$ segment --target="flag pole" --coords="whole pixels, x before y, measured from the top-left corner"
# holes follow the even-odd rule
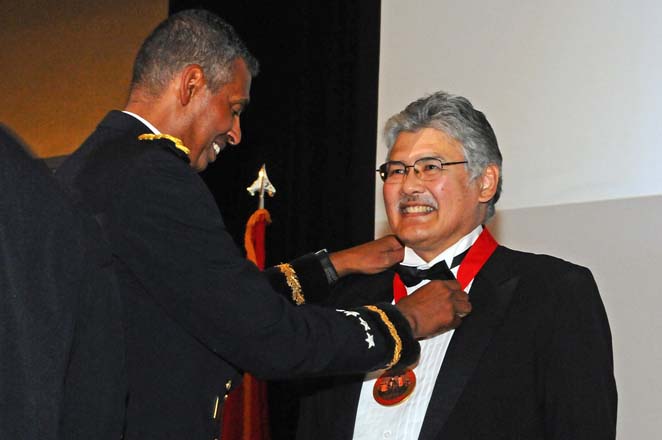
[[[259,200],[258,205],[258,209],[264,209],[264,197],[265,191],[271,198],[276,194],[276,189],[270,181],[267,174],[266,169],[266,164],[263,164],[258,173],[258,178],[246,189],[253,197],[258,193]]]
[[[266,383],[257,380],[249,374],[245,372],[242,384],[230,394],[223,412],[223,419],[221,438],[228,440],[270,440],[268,421]],[[266,167],[264,163],[258,173],[258,177],[246,190],[253,196],[259,196],[258,207],[247,222],[244,239],[244,243],[247,259],[251,260],[261,271],[265,268],[265,237],[266,225],[271,223],[270,213],[264,208],[265,192],[272,198],[277,190],[270,181],[266,171]]]

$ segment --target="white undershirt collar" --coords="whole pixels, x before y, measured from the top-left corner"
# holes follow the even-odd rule
[[[432,261],[427,262],[422,258],[412,249],[408,247],[405,247],[404,258],[401,264],[416,267],[422,269],[427,269],[440,261],[445,260],[450,269],[454,257],[467,250],[476,240],[484,228],[480,225],[473,230],[458,241],[431,260]]]
[[[122,112],[131,116],[132,116],[141,122],[151,130],[153,134],[161,134],[161,132],[152,124],[142,117],[134,113],[124,110]]]

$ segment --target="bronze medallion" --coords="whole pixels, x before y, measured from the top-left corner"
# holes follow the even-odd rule
[[[373,398],[380,404],[386,406],[392,406],[400,403],[412,394],[416,384],[416,377],[412,369],[408,369],[403,372],[397,372],[388,371],[381,375],[376,381],[373,388]]]

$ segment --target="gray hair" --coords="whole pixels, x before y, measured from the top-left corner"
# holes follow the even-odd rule
[[[197,64],[201,66],[207,81],[207,86],[214,94],[225,84],[232,81],[233,63],[236,59],[243,59],[247,66],[251,76],[256,76],[259,69],[258,62],[250,53],[232,26],[213,13],[199,9],[192,9],[173,14],[157,26],[155,30],[146,38],[138,52],[134,65],[131,89],[142,88],[154,96],[158,96],[175,74],[188,65]]]
[[[466,98],[440,91],[410,103],[404,110],[390,118],[386,123],[384,130],[384,136],[387,148],[391,149],[398,135],[402,132],[415,132],[425,128],[431,128],[441,131],[459,142],[462,146],[464,157],[468,162],[466,166],[472,180],[480,176],[488,165],[495,164],[499,167],[499,179],[494,197],[490,200],[484,222],[494,215],[496,203],[500,197],[502,186],[502,178],[501,174],[502,158],[494,131],[482,112],[474,108]]]

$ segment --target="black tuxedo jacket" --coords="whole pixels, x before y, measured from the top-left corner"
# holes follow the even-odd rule
[[[441,368],[424,421],[419,440],[517,439],[522,440],[606,440],[615,438],[617,396],[613,373],[611,337],[605,311],[596,286],[589,270],[552,257],[518,252],[499,246],[476,277],[469,295],[474,310],[455,331]],[[329,378],[308,382],[304,388],[298,432],[298,439],[335,440],[351,439],[362,380],[362,376]],[[357,277],[343,281],[332,299],[343,306],[378,300],[388,300],[392,295],[392,271],[373,277]]]
[[[83,439],[117,440],[121,435],[124,416],[126,382],[123,335],[119,294],[111,268],[112,259],[109,249],[104,246],[98,226],[75,208],[65,196],[44,164],[33,159],[9,136],[0,128],[0,438],[28,440]]]
[[[57,177],[101,224],[112,248],[124,305],[129,385],[126,433],[128,439],[211,439],[218,436],[223,398],[239,379],[241,369],[263,378],[281,378],[307,374],[355,372],[379,368],[392,359],[394,343],[378,314],[363,309],[358,312],[372,327],[376,345],[371,348],[366,341],[366,331],[357,317],[314,306],[295,307],[282,296],[275,293],[266,276],[240,254],[226,230],[212,194],[182,154],[168,141],[138,141],[137,136],[150,131],[136,119],[121,112],[110,112],[83,145],[58,170]],[[320,263],[313,257],[293,263],[308,299],[318,291],[329,291]],[[389,304],[383,306],[403,332],[402,338],[417,346],[405,321]]]

